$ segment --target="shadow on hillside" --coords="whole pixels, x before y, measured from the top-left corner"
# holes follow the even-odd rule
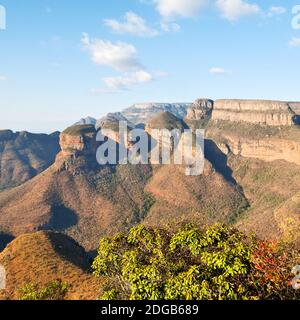
[[[44,230],[48,230],[63,231],[77,224],[78,222],[78,218],[75,212],[68,208],[63,205],[55,205],[57,206],[52,206],[51,213],[52,211],[52,215],[48,224],[43,227]]]
[[[91,259],[85,251],[75,240],[68,236],[60,233],[49,233],[48,236],[51,242],[54,249],[59,256],[77,266],[82,269],[86,271],[91,272]]]
[[[213,140],[206,139],[205,142],[205,158],[209,160],[212,164],[216,171],[222,175],[225,179],[236,186],[238,185],[236,181],[233,177],[232,175],[233,171],[232,170],[228,165],[228,159],[226,155],[221,151]]]
[[[11,235],[6,233],[0,232],[0,252],[4,250],[8,244],[14,240],[15,238]]]

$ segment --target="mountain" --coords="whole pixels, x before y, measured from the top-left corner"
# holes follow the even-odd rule
[[[60,149],[59,144],[59,133],[57,132],[50,135],[42,134],[34,134],[27,132],[17,132],[15,133],[10,130],[0,130],[0,190],[17,186],[27,181],[47,168],[54,162],[56,156]]]
[[[116,113],[110,113],[103,117],[98,120],[97,119],[96,128],[99,129],[111,129],[115,131],[118,131],[119,129],[119,122],[124,121],[122,122],[126,122],[128,127],[131,128],[135,127],[134,126],[134,124],[129,121],[122,113],[118,112]]]
[[[225,172],[229,169],[237,184],[242,188],[250,206],[244,213],[237,225],[243,230],[250,232],[254,232],[262,238],[279,238],[288,233],[298,223],[296,211],[287,209],[300,204],[299,199],[296,195],[300,187],[300,128],[296,111],[297,103],[291,107],[290,103],[280,101],[242,100],[219,100],[214,103],[211,119],[206,128],[206,146],[209,152],[207,154],[219,172]]]
[[[158,113],[165,112],[169,112],[173,114],[178,118],[182,119],[186,116],[188,107],[190,106],[190,103],[138,103],[124,110],[122,113],[128,120],[135,124],[146,123],[150,118],[154,116]]]
[[[152,129],[165,129],[205,128],[205,163],[203,175],[187,177],[185,165],[98,165],[95,155],[100,143],[95,140],[97,132],[94,124],[75,125],[64,130],[59,137],[60,151],[51,166],[20,186],[0,192],[0,251],[0,263],[7,269],[8,283],[6,292],[2,292],[3,298],[17,298],[19,288],[31,282],[42,286],[58,277],[71,284],[71,290],[68,294],[68,299],[94,299],[98,297],[101,284],[91,276],[89,256],[93,256],[101,237],[109,236],[121,231],[126,231],[133,226],[140,223],[150,226],[171,229],[182,222],[193,222],[201,226],[211,225],[217,222],[228,223],[247,233],[254,233],[262,239],[292,240],[295,244],[299,243],[300,225],[300,148],[299,103],[293,102],[250,100],[219,100],[199,99],[185,108],[180,117],[171,112],[150,106],[145,106],[146,113],[138,113],[145,124],[145,129],[149,136]],[[119,120],[126,120],[124,113],[113,113],[97,122],[99,127],[116,130]],[[2,139],[9,140],[12,132],[5,132]]]
[[[146,130],[149,129],[165,129],[169,130],[178,129],[182,131],[187,127],[183,120],[176,117],[173,113],[167,112],[161,112],[156,115],[155,115],[147,121],[146,126]]]
[[[97,121],[96,119],[88,116],[89,117],[83,118],[82,118],[77,122],[73,125],[93,125],[95,126]]]
[[[99,237],[126,230],[139,222],[158,223],[165,219],[177,221],[183,214],[195,221],[231,221],[242,211],[247,204],[242,192],[232,183],[213,170],[211,165],[207,163],[206,175],[192,178],[185,175],[185,168],[181,167],[171,168],[147,165],[136,165],[98,166],[95,156],[97,145],[95,140],[96,132],[94,126],[74,126],[65,130],[60,136],[60,144],[62,150],[51,167],[28,182],[17,188],[0,193],[0,230],[15,237],[30,232],[41,230],[56,230],[67,234],[75,239],[88,251],[97,249]],[[213,200],[214,195],[218,195],[218,203],[214,205]],[[220,214],[215,214],[215,209]],[[178,122],[182,121],[176,118]]]
[[[84,249],[77,244],[74,240],[67,236],[59,233],[43,231],[31,234],[25,234],[19,237],[10,243],[5,250],[0,253],[0,264],[6,269],[6,289],[0,292],[0,299],[18,299],[20,289],[29,284],[33,284],[37,285],[41,288],[50,282],[59,279],[69,284],[69,288],[66,299],[78,299],[82,300],[89,299],[97,299],[99,295],[100,281],[92,275],[91,270],[90,261]]]

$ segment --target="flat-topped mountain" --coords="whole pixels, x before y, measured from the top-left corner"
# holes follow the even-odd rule
[[[244,122],[256,124],[262,124],[270,126],[290,126],[295,124],[299,121],[298,116],[288,102],[261,100],[217,100],[214,104],[212,116],[212,120],[222,120],[236,122]]]
[[[173,114],[178,118],[184,119],[186,115],[188,107],[190,106],[190,103],[138,103],[124,110],[122,113],[128,120],[135,124],[146,123],[147,121],[158,113],[165,112],[169,112]]]
[[[44,134],[34,134],[27,132],[14,132],[10,130],[0,130],[0,190],[17,186],[25,182],[41,172],[51,165],[54,161],[56,156],[60,149],[59,142],[59,133],[57,132],[50,135]]]

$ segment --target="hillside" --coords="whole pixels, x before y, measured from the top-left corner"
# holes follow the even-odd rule
[[[10,130],[2,130],[0,133],[0,191],[7,188],[11,188],[19,185],[27,181],[47,168],[54,162],[56,156],[60,149],[59,144],[59,133],[54,133],[50,135],[42,134],[34,134],[26,132],[17,132],[15,133]]]
[[[151,223],[166,220],[170,217],[175,220],[180,219],[184,213],[189,217],[206,221],[224,221],[233,220],[244,208],[247,202],[241,191],[213,170],[209,164],[206,176],[190,177],[186,176],[183,168],[176,167],[153,168],[149,165],[134,165],[100,166],[96,163],[95,154],[95,132],[69,128],[61,134],[60,140],[62,151],[57,157],[56,162],[44,172],[17,188],[0,193],[0,230],[15,237],[24,233],[42,230],[58,230],[71,236],[89,251],[96,249],[100,236],[126,230],[137,223],[145,221]],[[213,203],[214,194],[220,194],[218,204]],[[216,209],[221,213],[215,217]],[[74,136],[74,131],[82,133]]]
[[[0,253],[0,264],[4,266],[7,274],[6,285],[6,290],[0,291],[0,299],[19,299],[19,290],[27,284],[36,284],[41,287],[52,281],[59,279],[68,283],[70,287],[66,297],[68,299],[78,299],[82,300],[89,299],[97,299],[99,295],[100,281],[91,275],[90,261],[84,250],[72,239],[62,234],[51,232],[39,232],[31,234],[25,234],[19,237],[9,244],[5,250]]]

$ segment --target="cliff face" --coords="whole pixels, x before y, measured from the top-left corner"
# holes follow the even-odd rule
[[[96,135],[97,133],[95,127],[92,125],[76,125],[66,129],[66,130],[60,134],[59,144],[60,142],[61,151],[56,158],[55,165],[58,170],[66,170],[71,171],[76,169],[76,173],[78,168],[86,166],[88,161],[89,165],[93,163],[96,164],[96,151],[99,144],[96,140]],[[80,161],[82,162],[80,167]]]
[[[224,133],[223,138],[227,142],[218,142],[217,144],[220,149],[223,153],[227,154],[231,152],[235,155],[241,156],[247,158],[254,158],[266,161],[268,162],[278,160],[284,160],[288,162],[300,165],[300,141],[295,141],[273,137],[266,138],[260,139],[250,139],[243,137],[239,137],[232,135]]]
[[[197,99],[188,109],[186,119],[189,120],[204,120],[209,119],[212,113],[213,109],[214,102],[212,100],[206,99]]]
[[[236,122],[244,122],[256,124],[261,124],[271,126],[290,126],[295,124],[297,120],[297,115],[287,102],[259,100],[218,100],[214,103],[214,107],[212,115],[212,120],[220,120]],[[296,104],[293,108],[296,109]]]

